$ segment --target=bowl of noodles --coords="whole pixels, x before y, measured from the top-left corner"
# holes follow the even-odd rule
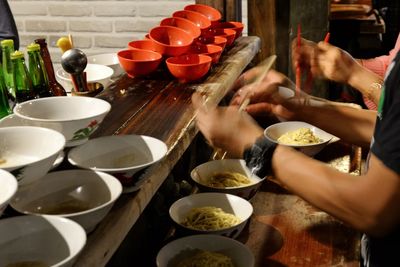
[[[213,192],[203,193],[193,194],[182,198],[174,202],[169,209],[169,214],[171,218],[178,227],[177,231],[183,235],[198,234],[214,234],[226,236],[232,238],[237,238],[249,219],[253,212],[253,206],[246,200],[237,196],[229,194]]]
[[[227,193],[239,196],[248,200],[253,197],[265,179],[265,177],[261,178],[254,174],[248,169],[244,160],[238,159],[223,159],[221,160],[215,160],[204,163],[194,168],[191,172],[191,177],[201,192],[216,192]]]
[[[168,267],[172,266],[181,267],[199,266],[216,267],[226,266],[227,267],[254,267],[255,263],[254,256],[250,249],[243,244],[233,239],[217,235],[192,235],[175,240],[165,245],[158,253],[156,259],[157,267]]]
[[[317,127],[305,122],[297,121],[288,121],[274,124],[266,128],[264,132],[265,137],[274,142],[278,144],[289,146],[294,148],[300,151],[309,156],[313,156],[320,152],[328,143],[336,137],[329,133],[322,130]]]

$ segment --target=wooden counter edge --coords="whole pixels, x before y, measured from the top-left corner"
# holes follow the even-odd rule
[[[117,201],[111,210],[94,231],[88,235],[87,243],[74,265],[76,267],[101,266],[105,266],[120,245],[131,228],[135,223],[151,199],[196,135],[198,131],[194,124],[194,113],[191,119],[181,132],[177,141],[172,144],[165,158],[154,168],[148,172],[149,178],[148,180],[137,193],[122,195]],[[208,93],[212,104],[218,103],[232,86],[236,79],[259,51],[260,47],[260,38],[251,36],[253,37],[243,37],[238,40],[242,46],[239,51],[234,51],[235,46],[232,53],[223,65],[223,82],[216,83],[217,81],[212,77],[206,80],[204,86],[199,86],[202,91]],[[219,89],[215,91],[215,86]],[[237,63],[241,63],[240,67]]]

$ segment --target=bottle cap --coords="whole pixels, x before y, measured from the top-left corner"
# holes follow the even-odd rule
[[[6,39],[1,41],[1,46],[5,47],[8,46],[12,46],[13,48],[14,44],[14,41],[11,39]]]
[[[39,51],[40,49],[40,45],[35,43],[31,43],[31,44],[27,46],[27,50],[28,52],[35,51]]]
[[[24,57],[24,53],[18,50],[17,50],[11,54],[11,59],[25,58]]]

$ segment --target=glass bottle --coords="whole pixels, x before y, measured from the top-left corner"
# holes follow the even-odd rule
[[[11,39],[6,39],[1,41],[2,55],[3,72],[5,85],[8,91],[9,96],[14,100],[15,100],[15,91],[13,91],[14,86],[13,83],[13,74],[12,72],[13,68],[11,60],[11,55],[14,51],[14,41]]]
[[[14,84],[16,96],[16,102],[19,103],[29,100],[34,99],[36,95],[33,89],[32,82],[28,73],[27,68],[25,64],[24,54],[18,50],[11,54],[11,58],[13,66],[14,78]]]
[[[4,77],[1,63],[0,65],[0,119],[12,113],[11,112],[11,111],[8,100],[8,96],[7,89],[4,82]]]
[[[52,92],[49,89],[47,75],[44,65],[43,59],[41,58],[40,51],[40,44],[33,43],[27,47],[28,59],[28,69],[30,78],[31,78],[33,89],[38,96],[39,97],[47,97],[52,96]]]
[[[44,62],[45,67],[48,79],[49,88],[53,95],[56,96],[65,96],[67,95],[65,90],[62,86],[56,79],[52,62],[49,51],[48,50],[46,40],[43,38],[39,38],[41,39],[36,39],[35,42],[36,43],[40,45],[40,53],[42,58]]]

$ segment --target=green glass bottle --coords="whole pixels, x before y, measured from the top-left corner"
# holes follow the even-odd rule
[[[0,119],[12,113],[11,112],[11,111],[8,100],[8,96],[7,89],[4,82],[4,78],[3,73],[2,66],[0,63]]]
[[[29,75],[31,79],[33,88],[38,97],[47,97],[52,96],[52,92],[49,89],[47,74],[44,67],[44,63],[41,57],[40,52],[40,45],[35,43],[31,43],[27,48],[28,58],[28,67]]]
[[[15,91],[13,91],[14,86],[13,83],[13,68],[11,60],[11,55],[14,51],[14,41],[11,39],[6,39],[1,41],[2,55],[3,72],[5,85],[8,91],[9,96],[15,100]]]
[[[14,87],[16,95],[16,102],[19,103],[29,100],[34,99],[36,95],[33,89],[32,82],[28,73],[27,68],[25,64],[24,54],[18,50],[11,54],[11,58],[13,66],[13,77]]]

